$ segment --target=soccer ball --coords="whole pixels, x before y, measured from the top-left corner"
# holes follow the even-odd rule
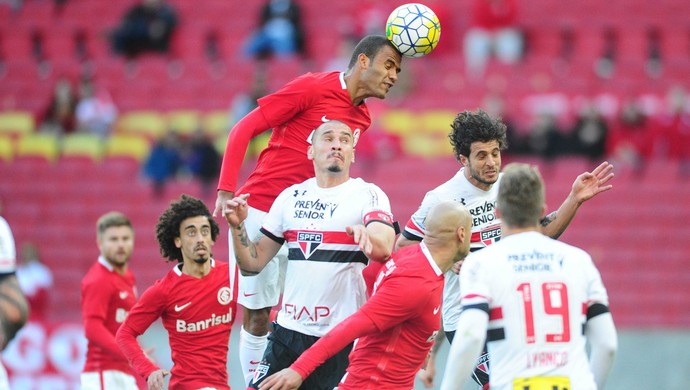
[[[417,3],[410,3],[397,7],[389,16],[386,23],[386,36],[403,55],[409,57],[421,57],[429,53],[435,48],[439,41],[441,31],[439,19],[433,11],[425,5]]]

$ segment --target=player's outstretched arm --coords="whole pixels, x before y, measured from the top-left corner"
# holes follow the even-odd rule
[[[250,194],[244,194],[227,201],[226,200],[224,215],[231,229],[232,244],[234,248],[237,263],[243,275],[253,275],[259,273],[265,266],[278,252],[282,244],[262,234],[253,241],[249,237],[244,222],[248,214],[248,205],[246,201]]]
[[[213,213],[214,217],[224,215],[222,208],[226,200],[232,199],[237,188],[237,180],[250,140],[270,128],[260,109],[256,108],[240,120],[231,130],[229,134],[222,162],[218,187],[218,195]]]
[[[348,317],[322,337],[313,345],[304,352],[300,356],[291,366],[272,375],[263,381],[258,387],[262,390],[278,390],[297,389],[301,384],[315,369],[355,340],[378,330],[373,321],[366,315],[360,310]],[[372,302],[368,301],[365,305]]]
[[[575,179],[570,193],[558,210],[546,216],[542,221],[542,229],[545,234],[553,238],[558,238],[565,230],[571,222],[575,215],[578,208],[586,201],[603,192],[610,190],[613,186],[609,182],[614,178],[613,165],[605,161],[591,172],[585,172],[581,174]]]
[[[395,231],[392,226],[382,223],[373,222],[365,226],[360,224],[346,227],[347,234],[353,236],[354,241],[358,244],[360,248],[370,260],[378,262],[386,262],[391,255],[395,239]]]

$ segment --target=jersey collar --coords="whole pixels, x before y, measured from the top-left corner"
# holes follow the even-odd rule
[[[339,77],[340,82],[342,90],[343,89],[347,89],[347,86],[344,79],[344,72],[340,72]]]
[[[183,263],[177,263],[173,269],[173,271],[179,276],[183,275],[182,274],[181,267],[182,269]],[[211,268],[214,268],[216,264],[215,265],[215,261],[212,257],[210,260],[210,264]]]
[[[430,265],[435,272],[437,276],[441,276],[443,273],[434,260],[425,243],[422,241],[420,244],[421,249],[428,261]]]

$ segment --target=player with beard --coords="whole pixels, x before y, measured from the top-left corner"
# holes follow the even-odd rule
[[[81,283],[82,314],[87,346],[86,362],[81,377],[81,389],[86,390],[138,390],[135,376],[126,358],[119,349],[115,337],[117,331],[136,302],[137,294],[134,275],[128,266],[134,247],[134,231],[130,220],[120,212],[110,212],[101,216],[97,222],[97,242],[100,252],[98,259],[90,268]]]
[[[479,250],[501,239],[500,218],[495,214],[496,201],[502,175],[501,170],[501,151],[507,148],[506,127],[500,120],[492,118],[481,109],[474,112],[466,111],[458,114],[451,125],[452,129],[449,138],[457,159],[462,166],[455,176],[426,194],[420,206],[407,223],[396,244],[398,248],[413,244],[423,238],[426,232],[425,219],[430,208],[441,201],[449,200],[459,202],[466,206],[473,217],[471,251]],[[582,173],[574,181],[571,191],[559,208],[542,219],[541,226],[544,234],[553,238],[558,238],[571,222],[579,207],[586,201],[600,193],[613,188],[607,184],[613,177],[613,166],[607,162],[603,162],[594,171]],[[460,286],[457,268],[447,273],[442,311],[443,329],[449,341],[452,341],[461,309],[459,297]],[[475,381],[486,387],[488,380],[488,355],[483,354],[480,358],[473,377]],[[435,353],[439,348],[433,348],[428,369],[420,373],[424,382],[430,387],[435,373]],[[442,338],[437,338],[438,345],[442,342]]]
[[[160,217],[155,229],[161,253],[169,261],[178,262],[167,275],[145,291],[138,303],[132,309],[117,334],[117,343],[137,373],[147,380],[149,389],[163,389],[165,385],[164,377],[171,373],[169,389],[197,389],[202,388],[229,389],[227,370],[228,343],[236,306],[233,296],[233,285],[229,278],[228,264],[213,259],[211,249],[219,233],[219,227],[202,201],[182,194],[180,199],[172,204]],[[159,316],[168,333],[173,365],[170,373],[149,360],[136,340]]]
[[[288,262],[282,306],[270,336],[267,348],[250,384],[250,388],[257,388],[267,376],[291,365],[299,355],[344,319],[355,312],[366,301],[366,288],[362,270],[369,261],[384,262],[389,258],[394,244],[395,232],[388,196],[375,185],[349,176],[356,139],[351,128],[341,121],[332,120],[320,125],[310,137],[312,144],[306,152],[314,167],[315,177],[287,188],[277,197],[261,227],[261,233],[251,241],[245,226],[248,211],[247,198],[252,194],[245,194],[227,201],[225,216],[231,228],[232,241],[240,270],[248,274],[260,272],[286,242],[288,249]],[[348,365],[349,345],[326,361],[305,381],[303,388],[313,390],[330,390],[337,386]]]
[[[525,164],[511,164],[506,167],[497,199],[497,208],[500,215],[503,237],[501,241],[470,255],[465,262],[461,275],[461,297],[462,309],[457,326],[458,337],[452,343],[441,390],[461,389],[473,367],[473,360],[480,352],[486,339],[492,364],[490,374],[491,389],[501,390],[522,389],[602,389],[613,364],[617,348],[617,334],[608,306],[607,292],[590,255],[580,249],[545,236],[541,231],[539,220],[546,210],[544,185],[537,169]]]

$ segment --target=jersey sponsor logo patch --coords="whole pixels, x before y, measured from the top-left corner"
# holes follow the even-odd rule
[[[305,232],[298,232],[297,237],[297,242],[306,259],[308,259],[316,250],[320,246],[323,241],[323,233]]]
[[[225,305],[229,304],[232,300],[232,292],[229,287],[223,287],[221,288],[220,288],[217,294],[217,298],[219,303],[223,305]]]
[[[175,312],[179,312],[181,311],[190,305],[191,305],[192,302],[188,302],[188,303],[181,305],[178,306],[177,303],[174,308]]]

